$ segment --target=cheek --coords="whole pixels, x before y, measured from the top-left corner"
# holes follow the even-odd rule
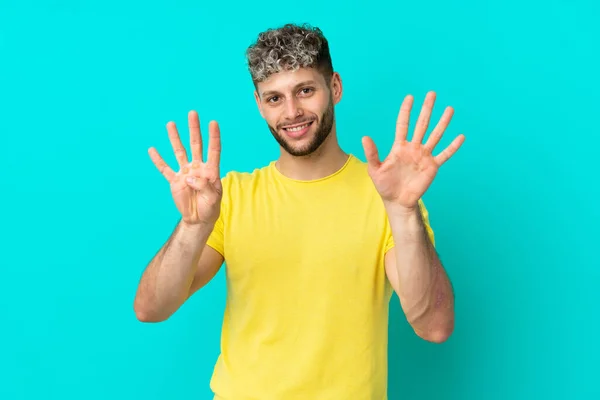
[[[267,114],[266,120],[268,124],[274,127],[278,127],[276,126],[280,123],[280,119],[278,115],[273,113],[269,114]]]
[[[270,110],[265,108],[262,113],[263,118],[265,119],[268,124],[272,125],[276,124],[276,123],[278,119],[277,114],[274,110]]]
[[[313,104],[312,110],[314,114],[320,117],[325,114],[329,105],[329,103],[328,99],[319,99],[319,101],[317,104]]]

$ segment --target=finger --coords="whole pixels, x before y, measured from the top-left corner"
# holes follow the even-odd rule
[[[212,168],[218,170],[220,164],[221,146],[220,128],[216,121],[211,121],[209,124],[209,138],[208,157],[207,164]]]
[[[378,168],[381,163],[379,157],[377,148],[373,140],[369,137],[366,136],[362,138],[362,143],[368,165],[374,168]]]
[[[440,120],[432,132],[424,146],[429,152],[433,152],[433,150],[438,143],[449,124],[453,115],[454,111],[452,107],[447,107],[445,111]]]
[[[430,91],[432,92],[428,92],[423,103],[419,117],[416,124],[415,129],[412,140],[413,143],[422,143],[425,134],[428,128],[432,111],[435,101],[436,96],[435,92]]]
[[[404,100],[402,104],[397,118],[396,127],[396,142],[401,142],[405,141],[408,133],[409,122],[410,118],[410,114],[414,99],[412,95],[407,95]]]
[[[169,122],[167,125],[167,129],[169,137],[170,142],[174,151],[175,156],[181,170],[187,163],[187,153],[180,139],[176,126],[174,122]]]
[[[190,144],[192,155],[192,161],[202,161],[203,148],[202,147],[201,134],[200,130],[199,117],[197,112],[192,110],[188,115],[188,122],[190,137]]]
[[[174,171],[170,168],[159,154],[155,148],[151,147],[148,152],[152,161],[161,174],[166,178],[168,182],[172,182],[175,178],[176,175]]]
[[[454,155],[464,142],[465,136],[461,134],[454,139],[446,149],[445,149],[437,156],[435,158],[436,163],[440,166],[446,162]]]

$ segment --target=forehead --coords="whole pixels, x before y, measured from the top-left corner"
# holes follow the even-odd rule
[[[257,84],[257,88],[260,94],[263,95],[269,92],[281,92],[283,93],[293,91],[304,84],[309,83],[316,85],[324,85],[325,82],[320,72],[312,68],[301,68],[293,71],[282,71],[271,75],[264,81]]]

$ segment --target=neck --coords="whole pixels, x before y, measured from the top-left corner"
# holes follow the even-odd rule
[[[284,175],[292,179],[301,180],[313,180],[322,178],[330,175],[338,171],[345,164],[348,159],[348,155],[341,148],[336,139],[333,131],[325,142],[313,153],[307,156],[301,157],[293,156],[282,150],[280,157],[276,163],[276,168]]]

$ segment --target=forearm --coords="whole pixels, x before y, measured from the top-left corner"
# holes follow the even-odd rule
[[[143,274],[137,291],[134,305],[136,314],[141,321],[161,321],[166,319],[178,309],[187,298],[193,281],[198,261],[213,227],[199,224],[190,226],[180,222],[177,226],[169,239],[150,262]]]
[[[419,209],[409,211],[393,206],[387,206],[388,214],[395,244],[395,265],[398,281],[396,285],[401,304],[409,322],[417,334],[425,339],[438,342],[446,339],[453,330],[454,322],[454,298],[451,284],[428,234]]]

